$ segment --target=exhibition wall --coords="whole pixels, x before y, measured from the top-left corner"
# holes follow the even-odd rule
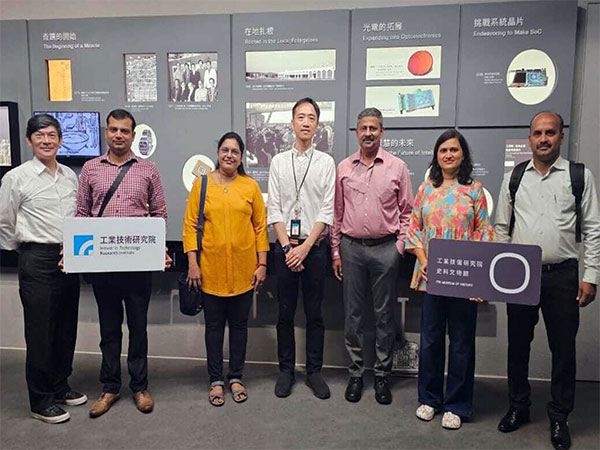
[[[559,1],[457,4],[329,11],[240,14],[205,15],[0,21],[0,98],[19,102],[22,136],[27,117],[34,111],[99,111],[103,122],[109,110],[120,107],[131,110],[142,128],[134,147],[138,155],[154,162],[160,169],[168,201],[168,240],[179,241],[187,192],[196,175],[211,167],[219,135],[232,128],[246,138],[248,148],[246,166],[265,192],[269,161],[275,152],[288,147],[292,139],[289,128],[291,104],[307,94],[322,104],[321,128],[314,144],[333,155],[337,162],[358,148],[353,130],[357,114],[364,106],[376,106],[384,112],[384,146],[408,163],[415,192],[431,159],[433,142],[445,127],[459,126],[473,149],[476,175],[496,200],[504,172],[521,160],[528,159],[527,126],[533,113],[547,108],[561,112],[567,125],[563,155],[583,161],[600,178],[598,155],[598,5]],[[505,376],[506,332],[505,306],[494,302],[479,308],[477,374]],[[261,337],[249,347],[249,359],[274,360],[273,328],[277,315],[272,278],[259,298],[250,323],[252,333]],[[598,302],[583,310],[579,338],[578,379],[600,380],[598,353]],[[344,365],[341,289],[335,279],[329,279],[324,321],[328,330],[325,359],[327,364]],[[217,78],[209,99],[210,82],[196,95],[182,99],[174,88],[187,63],[199,65],[211,64],[200,77]],[[406,338],[418,342],[420,299],[407,289],[408,277],[406,270],[399,282],[400,297],[410,298],[405,306]],[[532,350],[531,376],[548,378],[551,363],[541,323]],[[161,342],[151,346],[151,353],[173,356],[203,356],[203,348],[167,345],[178,332],[166,327]],[[164,305],[153,312],[156,323],[193,327],[197,321],[173,319],[173,311]],[[164,297],[172,280],[167,273],[157,282]],[[22,160],[32,156],[23,139]],[[85,350],[97,350],[97,342],[84,343]],[[364,1],[356,6],[367,7],[374,3]]]

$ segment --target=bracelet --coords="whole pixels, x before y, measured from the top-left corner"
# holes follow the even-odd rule
[[[266,268],[267,266],[267,265],[263,263],[259,263],[258,262],[257,267],[261,267],[261,266]]]

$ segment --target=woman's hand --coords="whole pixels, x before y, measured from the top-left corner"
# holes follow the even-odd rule
[[[194,289],[199,290],[201,287],[201,274],[199,265],[195,264],[193,265],[189,265],[188,273],[186,281],[190,289]]]
[[[422,280],[424,280],[426,284],[428,280],[427,275],[427,260],[425,260],[424,263],[420,264],[420,265],[417,276],[417,286],[419,286]]]
[[[264,282],[266,278],[266,272],[267,274],[266,266],[262,265],[259,265],[254,272],[252,281],[252,285],[255,291],[257,291]]]
[[[472,302],[479,303],[484,303],[485,301],[485,300],[479,297],[472,297],[468,299]]]

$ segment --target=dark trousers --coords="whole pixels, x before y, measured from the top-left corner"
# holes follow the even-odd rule
[[[107,273],[94,274],[92,285],[98,307],[101,339],[100,346],[102,353],[102,362],[100,380],[103,385],[103,392],[116,394],[120,391],[121,383],[121,372],[120,359],[122,340],[123,302],[125,306],[129,335],[129,341],[127,361],[130,378],[129,388],[134,392],[139,392],[147,389],[148,382],[147,377],[148,372],[147,361],[148,346],[147,333],[147,314],[152,288],[152,272],[113,272]]]
[[[468,418],[472,415],[472,408],[474,381],[477,304],[466,299],[431,295],[424,293],[422,305],[420,350],[418,384],[418,402],[423,404]],[[447,324],[449,338],[448,365],[448,372],[445,395],[444,386],[445,338]]]
[[[220,297],[204,293],[205,340],[207,353],[207,362],[209,377],[211,383],[223,381],[223,346],[225,325],[227,322],[229,329],[229,368],[227,380],[242,379],[246,354],[248,331],[248,318],[252,303],[253,289],[245,293],[231,297]]]
[[[540,304],[535,306],[507,304],[508,322],[508,377],[510,405],[518,409],[529,407],[531,389],[528,379],[528,368],[531,342],[534,336],[534,330],[539,318],[539,309],[541,308],[546,328],[548,341],[552,356],[551,395],[552,399],[547,406],[548,417],[553,420],[565,420],[574,407],[576,364],[576,336],[579,325],[579,307],[576,299],[578,290],[578,264],[574,261],[550,272],[542,272]]]
[[[306,320],[306,369],[308,374],[315,373],[321,371],[323,361],[324,327],[321,307],[324,294],[324,289],[327,261],[327,251],[329,247],[321,242],[321,244],[313,246],[303,263],[305,269],[300,272],[292,272],[285,263],[285,255],[280,244],[276,244],[274,252],[274,259],[277,278],[277,292],[279,304],[279,315],[277,325],[278,353],[280,372],[294,373],[295,364],[295,350],[294,319],[297,303],[299,282],[301,282]]]
[[[60,248],[40,245],[32,247],[22,248],[19,255],[19,291],[24,311],[25,338],[27,347],[26,362],[26,374],[31,410],[42,410],[55,403],[55,396],[61,396],[71,390],[67,380],[72,372],[72,367],[77,331],[79,292],[80,288],[78,276],[73,274],[68,275],[61,272],[57,264],[60,259]]]
[[[364,246],[346,237],[342,237],[340,249],[344,275],[343,280],[345,323],[345,344],[351,360],[349,371],[351,376],[362,377],[364,370],[363,346],[364,342],[364,320],[369,297],[372,298],[375,321],[376,343],[376,359],[374,363],[374,371],[376,376],[387,376],[392,370],[392,351],[396,333],[393,317],[393,306],[395,299],[396,283],[401,257],[397,249],[395,240],[389,240],[378,245]]]

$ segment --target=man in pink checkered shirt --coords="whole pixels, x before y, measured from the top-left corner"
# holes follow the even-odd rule
[[[97,417],[108,411],[114,402],[118,401],[121,384],[120,358],[122,338],[123,302],[125,305],[129,335],[129,344],[127,361],[131,388],[137,407],[141,412],[148,413],[152,411],[154,403],[147,389],[147,354],[148,350],[147,331],[147,314],[152,288],[152,272],[107,272],[93,275],[92,285],[98,307],[101,339],[102,362],[100,380],[103,384],[102,394],[90,409],[90,417]],[[107,153],[84,164],[80,177],[76,216],[81,217],[97,217],[104,199],[116,177],[126,164],[131,165],[103,212],[102,217],[160,217],[168,219],[164,192],[158,170],[152,162],[136,157],[131,150],[136,122],[128,111],[117,109],[108,114],[105,135],[108,148]],[[171,261],[167,253],[164,266],[170,266]]]

